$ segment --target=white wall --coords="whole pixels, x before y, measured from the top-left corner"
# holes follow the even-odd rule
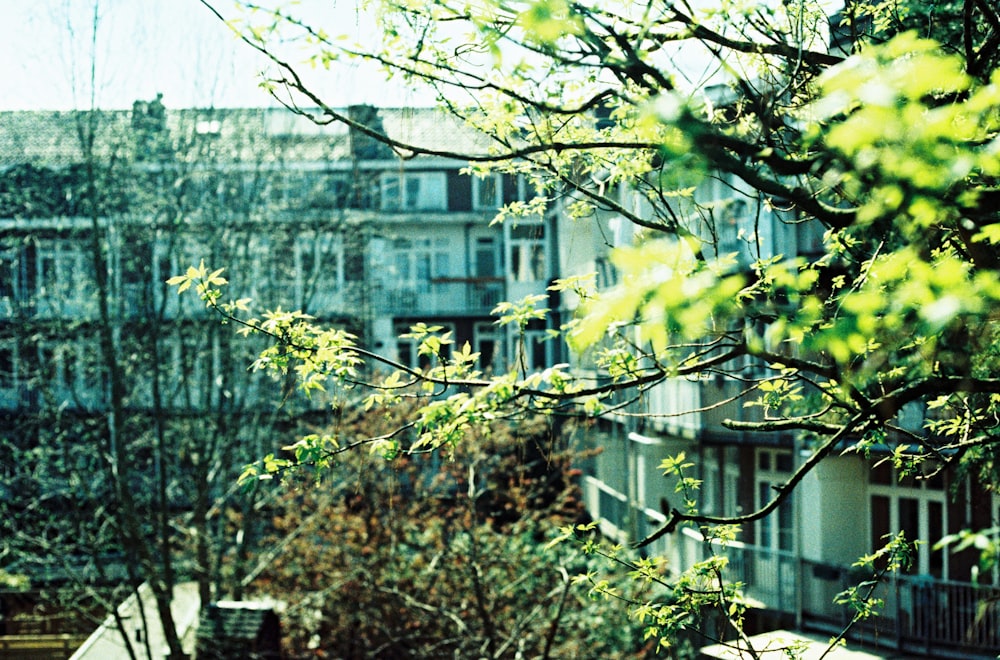
[[[798,490],[798,507],[801,528],[800,537],[803,559],[846,565],[852,564],[869,549],[868,529],[867,472],[864,461],[857,457],[828,457],[806,476]]]

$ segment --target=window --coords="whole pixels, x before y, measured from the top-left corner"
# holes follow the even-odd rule
[[[607,289],[617,285],[619,282],[619,272],[608,257],[598,257],[595,259],[596,283],[599,289]]]
[[[35,300],[41,309],[44,304],[50,311],[65,309],[67,305],[76,306],[89,301],[91,276],[84,252],[79,246],[79,242],[66,239],[39,240],[36,244],[33,274]]]
[[[293,208],[304,209],[336,209],[348,207],[351,195],[351,187],[349,179],[345,176],[337,173],[321,171],[300,171],[285,174],[283,188],[280,193],[281,199]]]
[[[396,279],[401,283],[409,283],[426,282],[436,278],[448,277],[451,273],[451,257],[452,247],[448,239],[441,237],[435,238],[399,239],[393,240],[393,268]]]
[[[869,489],[870,495],[870,525],[872,550],[885,546],[887,536],[902,532],[909,541],[920,539],[928,541],[917,546],[916,554],[909,572],[932,576],[938,579],[948,579],[948,564],[943,550],[934,550],[933,545],[944,536],[948,528],[945,484],[940,472],[928,479],[919,479],[909,476],[900,481],[896,470],[884,462],[871,472]]]
[[[73,345],[49,339],[45,339],[37,342],[27,360],[21,364],[27,368],[30,380],[30,387],[51,405],[61,405],[68,402],[70,395],[69,388],[73,385],[74,354]]]
[[[364,241],[357,237],[348,236],[346,239],[346,247],[344,251],[344,262],[343,277],[346,282],[363,282],[365,278],[366,248]]]
[[[17,363],[13,342],[5,342],[0,345],[0,390],[7,390],[15,388],[18,380]]]
[[[517,338],[517,368],[528,372],[546,369],[550,364],[547,354],[547,350],[551,343],[547,341],[549,335],[546,329],[529,329],[524,332],[523,338]]]
[[[11,249],[0,251],[0,303],[13,299],[15,287],[16,257],[16,251]]]
[[[501,275],[499,241],[493,236],[475,238],[473,257],[474,261],[472,272],[474,279],[469,289],[468,308],[473,309],[492,310],[501,300],[503,296],[503,285]]]
[[[327,233],[314,232],[297,237],[297,250],[301,263],[298,272],[304,278],[302,299],[309,300],[313,294],[325,292],[338,287],[342,280],[343,252],[340,236]]]
[[[790,451],[763,449],[759,449],[756,476],[756,509],[762,508],[778,494],[776,488],[782,486],[790,476],[793,469],[793,459]],[[757,544],[771,550],[792,551],[795,546],[793,501],[791,497],[785,499],[774,514],[765,517],[758,522],[757,535]]]
[[[139,314],[145,303],[145,294],[149,285],[153,283],[160,284],[151,277],[152,261],[152,248],[149,242],[140,236],[128,235],[121,241],[119,257],[120,283],[123,300],[128,310],[134,314]]]
[[[499,176],[494,174],[488,174],[484,177],[476,177],[473,182],[474,198],[474,208],[478,210],[494,210],[501,206],[500,201]]]
[[[478,278],[489,278],[496,277],[500,271],[499,268],[499,259],[497,242],[495,238],[491,237],[480,237],[476,239],[475,246],[475,254],[474,275]]]
[[[157,238],[157,247],[154,259],[158,272],[154,274],[154,282],[161,283],[172,276],[184,273],[189,267],[196,266],[204,259],[206,266],[213,266],[214,258],[210,252],[212,243],[208,241],[206,236],[192,235],[177,238],[168,237],[166,233],[160,233]],[[155,290],[159,304],[164,303],[170,314],[189,316],[206,316],[208,311],[204,304],[195,296],[178,296],[176,292],[157,286]],[[244,248],[251,257],[256,267],[266,256],[259,241],[249,238]],[[249,297],[265,299],[256,288],[258,282],[264,281],[259,272],[254,272],[251,278],[252,286],[247,289]],[[166,293],[166,299],[158,298]]]
[[[476,210],[496,210],[505,205],[516,201],[525,199],[522,189],[524,182],[522,178],[516,175],[508,174],[491,173],[481,177],[477,176],[473,178],[473,205]]]
[[[82,339],[72,347],[72,353],[68,353],[66,358],[72,361],[72,368],[73,374],[67,376],[67,381],[74,390],[74,399],[86,405],[95,405],[105,400],[105,396],[109,388],[109,382],[96,337]]]
[[[545,281],[547,277],[545,226],[541,223],[528,223],[522,222],[510,229],[510,272],[513,279],[518,282]]]
[[[216,395],[214,388],[206,387],[206,384],[218,370],[217,356],[212,345],[208,344],[204,337],[185,332],[181,327],[175,336],[171,338],[174,376],[171,382],[173,387],[169,400],[176,406],[186,409],[198,409],[208,403],[207,397]]]
[[[300,280],[302,275],[296,264],[296,241],[293,236],[277,234],[262,240],[252,240],[250,259],[257,267],[259,280],[257,286],[261,287],[262,292],[253,292],[251,297],[267,299],[270,304],[288,307],[299,307],[301,300]]]
[[[490,373],[502,368],[502,346],[503,334],[501,330],[494,322],[479,322],[474,325],[473,342],[473,351],[480,353],[479,364],[480,368],[483,372]]]
[[[447,209],[446,178],[445,172],[407,172],[405,173],[383,173],[381,180],[381,209],[386,210],[418,211],[427,210],[443,210]]]
[[[702,463],[702,484],[700,494],[701,512],[705,514],[732,516],[743,512],[738,502],[740,473],[737,448],[730,446],[706,450]]]

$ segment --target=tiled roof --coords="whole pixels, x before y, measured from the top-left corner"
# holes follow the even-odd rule
[[[273,606],[261,603],[239,602],[235,603],[214,603],[203,611],[197,634],[197,658],[221,660],[254,657],[280,657],[280,625]]]
[[[283,108],[252,109],[166,110],[159,119],[140,116],[138,124],[133,118],[134,110],[98,111],[94,123],[97,128],[95,155],[100,159],[130,156],[143,129],[174,153],[197,153],[199,158],[209,151],[214,162],[259,162],[263,160],[312,162],[346,159],[351,157],[351,143],[346,127],[341,124],[318,125]],[[59,167],[83,161],[80,136],[81,123],[93,118],[89,113],[60,111],[0,112],[0,169],[29,162],[39,166]],[[386,108],[378,110],[378,119],[388,135],[399,142],[456,153],[483,153],[488,144],[485,138],[452,116],[431,108]],[[159,120],[166,132],[150,129]],[[138,103],[135,112],[145,112],[147,105]],[[382,151],[386,158],[393,154]]]
[[[468,126],[452,115],[448,115],[440,111],[425,108],[421,109],[394,108],[379,110],[388,135],[402,142],[437,150],[461,153],[485,153],[489,145],[489,139]]]
[[[31,162],[37,165],[58,166],[81,162],[82,152],[79,136],[80,121],[86,121],[84,115],[75,112],[55,111],[32,111],[28,112],[0,112],[0,167],[4,168],[21,163]],[[110,156],[121,144],[124,129],[128,128],[128,118],[123,112],[113,113],[102,113],[95,143],[95,155],[102,159]]]

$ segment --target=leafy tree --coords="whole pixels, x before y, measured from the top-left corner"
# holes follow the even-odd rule
[[[282,150],[265,140],[259,111],[217,120],[222,136],[198,130],[206,111],[177,112],[169,126],[161,99],[137,102],[131,113],[94,109],[62,114],[38,113],[30,125],[13,123],[4,129],[30,143],[21,130],[42,132],[59,145],[70,166],[57,159],[8,169],[0,177],[0,209],[17,224],[0,239],[0,262],[11,307],[1,329],[6,385],[19,396],[0,434],[5,476],[0,507],[0,562],[32,578],[48,604],[73,613],[74,632],[89,632],[145,581],[158,597],[159,612],[146,612],[148,621],[161,617],[174,656],[181,653],[168,607],[175,582],[197,579],[204,604],[218,597],[242,597],[247,562],[254,556],[264,523],[256,514],[262,493],[234,487],[248,451],[260,456],[277,448],[279,436],[317,412],[317,404],[262,384],[265,376],[246,372],[255,349],[207,317],[204,310],[167,295],[166,276],[196,254],[235,265],[241,270],[271,269],[274,274],[261,294],[284,305],[315,309],[317,278],[332,257],[317,252],[299,287],[289,287],[291,236],[327,238],[345,233],[346,223],[329,200],[265,194],[265,185],[284,169]],[[294,216],[294,232],[272,222]],[[221,145],[244,157],[234,173],[232,156]]]
[[[568,553],[546,544],[552,524],[579,524],[583,511],[573,473],[573,455],[543,419],[515,426],[502,421],[472,432],[475,442],[464,443],[446,458],[438,454],[400,455],[390,461],[360,452],[347,452],[329,469],[284,471],[278,492],[283,494],[271,508],[275,524],[266,544],[274,549],[263,556],[252,586],[266,595],[280,594],[287,606],[283,614],[284,648],[293,658],[325,654],[334,657],[609,657],[642,652],[641,632],[572,585],[572,577],[594,563],[580,553]],[[390,431],[416,407],[406,404],[376,415],[351,410],[326,434],[346,438]]]
[[[635,224],[639,241],[613,254],[623,286],[599,289],[588,278],[567,278],[553,286],[577,312],[556,334],[577,356],[573,364],[530,375],[518,369],[487,379],[466,350],[445,360],[439,346],[450,339],[425,326],[413,329],[427,355],[440,357],[427,373],[411,371],[293,313],[252,318],[226,304],[207,270],[194,268],[173,283],[197,287],[210,307],[277,342],[265,355],[269,369],[296,371],[304,386],[350,391],[362,383],[372,389],[371,405],[398,405],[400,383],[419,379],[430,397],[408,424],[413,440],[392,432],[367,439],[373,448],[389,456],[461,446],[470,430],[494,417],[527,413],[609,415],[670,378],[718,376],[738,389],[732,400],[752,406],[757,416],[725,423],[732,430],[797,434],[811,453],[759,511],[705,516],[688,496],[654,537],[691,523],[725,538],[728,525],[749,523],[771,514],[821,461],[845,448],[866,456],[875,445],[890,447],[890,460],[903,474],[960,466],[991,489],[997,484],[995,423],[1000,385],[996,372],[997,273],[1000,78],[997,73],[1000,16],[990,4],[976,0],[921,9],[917,3],[847,2],[830,41],[827,12],[821,3],[677,3],[525,1],[411,3],[371,2],[381,30],[370,44],[338,39],[330,26],[311,25],[284,11],[247,4],[245,19],[230,23],[250,46],[270,56],[274,67],[263,84],[292,108],[313,107],[316,122],[340,121],[366,131],[320,96],[297,65],[302,41],[318,69],[355,57],[381,65],[390,74],[436,89],[441,104],[493,139],[489,153],[452,154],[381,139],[397,150],[467,158],[476,173],[498,169],[533,176],[540,194],[530,203],[509,205],[497,219],[515,223],[519,216],[557,212],[584,224],[614,214]],[[634,610],[666,644],[706,602],[678,599]],[[808,225],[819,226],[823,239],[816,252],[784,256],[759,231],[767,217],[803,234]],[[499,322],[522,328],[528,319],[548,313],[535,298],[500,308]],[[684,573],[722,606],[732,601],[711,585],[721,565],[701,564]],[[337,451],[320,438],[302,444],[299,460],[317,462]],[[727,233],[735,202],[750,223],[735,237]],[[685,478],[683,461],[664,465],[686,491],[698,486]],[[380,364],[395,370],[386,380],[368,379],[368,365]],[[915,427],[902,422],[903,409],[918,409],[926,422]],[[883,551],[898,565],[903,549],[892,541]],[[701,191],[715,184],[731,193],[706,199]],[[283,469],[272,460],[257,470]],[[739,606],[725,613],[738,622]]]

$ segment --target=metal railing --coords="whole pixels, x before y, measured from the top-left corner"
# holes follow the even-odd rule
[[[892,574],[871,595],[885,602],[878,616],[853,625],[847,637],[909,653],[948,658],[995,658],[1000,650],[1000,586],[937,580],[924,576]],[[775,550],[734,541],[724,543],[706,540],[698,530],[688,527],[661,538],[646,551],[665,558],[676,572],[715,555],[725,556],[729,562],[724,576],[727,581],[742,584],[743,597],[754,607],[790,615],[805,628],[835,633],[845,629],[854,613],[848,605],[835,603],[837,595],[872,577],[870,571],[804,559],[792,552]],[[592,516],[601,520],[602,530],[622,541],[646,536],[664,523],[666,518],[658,511],[636,507],[628,502],[626,496],[597,479],[586,475],[582,483],[586,505]]]
[[[1000,647],[1000,587],[934,579],[928,576],[892,574],[871,595],[885,602],[878,616],[855,624],[847,636],[891,647],[901,651],[956,658],[995,657]],[[698,531],[687,527],[678,535],[679,555],[687,561],[704,559],[713,553],[728,557],[727,580],[742,583],[744,596],[758,607],[795,616],[804,626],[833,632],[841,630],[849,624],[853,613],[849,606],[835,603],[836,596],[871,577],[871,572],[801,558],[790,552],[778,551],[734,541],[723,544],[707,542]]]
[[[383,313],[402,314],[472,313],[479,314],[488,314],[503,298],[503,281],[491,279],[475,279],[448,278],[411,285],[399,286],[376,287],[373,293],[372,301],[373,307]]]

